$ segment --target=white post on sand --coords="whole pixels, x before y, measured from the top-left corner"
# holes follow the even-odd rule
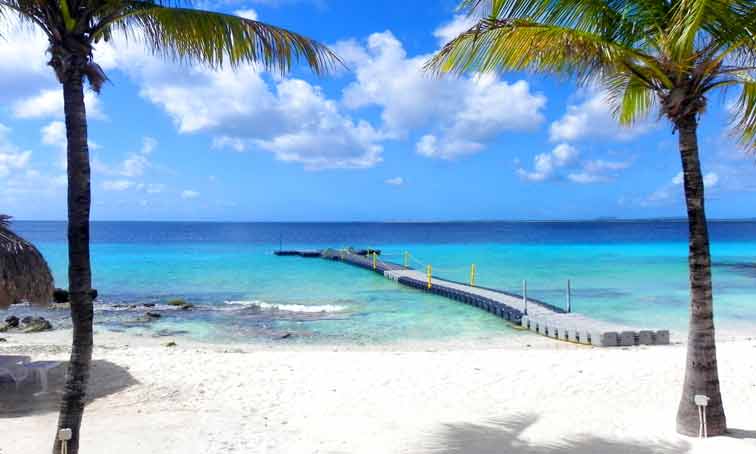
[[[694,401],[697,406],[699,415],[699,438],[708,438],[707,430],[706,413],[706,408],[710,399],[710,398],[704,395],[694,395]]]
[[[522,282],[523,294],[524,314],[524,315],[528,315],[527,306],[528,301],[527,294],[527,282],[528,281],[524,280]]]
[[[567,283],[566,297],[567,301],[567,312],[570,313],[571,311],[571,282],[568,278]]]
[[[69,427],[64,429],[60,429],[58,433],[58,438],[61,442],[61,454],[67,454],[68,450],[68,442],[72,437],[72,431]]]

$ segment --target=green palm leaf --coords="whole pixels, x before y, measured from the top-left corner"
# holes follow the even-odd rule
[[[261,22],[225,14],[184,8],[167,7],[153,2],[130,1],[121,3],[128,5],[124,11],[95,32],[105,38],[113,26],[133,36],[138,29],[148,45],[155,52],[175,59],[196,61],[215,67],[228,63],[234,66],[244,63],[257,63],[268,69],[284,73],[289,71],[295,62],[303,61],[317,74],[327,73],[343,63],[332,51],[322,44],[293,32]]]

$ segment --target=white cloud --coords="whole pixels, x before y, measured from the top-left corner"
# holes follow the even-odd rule
[[[102,187],[105,191],[124,191],[131,188],[135,186],[135,183],[129,180],[123,179],[117,180],[107,180],[103,182]]]
[[[0,123],[0,178],[5,178],[13,173],[17,173],[26,169],[29,164],[31,156],[31,151],[27,150],[21,151],[18,147],[11,143],[8,137],[10,129]]]
[[[248,19],[253,20],[258,20],[258,15],[256,11],[252,9],[242,9],[234,11],[234,15]]]
[[[599,183],[612,181],[618,177],[619,172],[631,166],[633,160],[621,161],[610,161],[601,159],[589,160],[581,160],[579,150],[573,146],[565,143],[560,143],[551,152],[538,154],[534,157],[533,170],[527,170],[521,167],[519,161],[516,162],[518,175],[523,179],[534,182],[540,182],[561,179],[565,179],[574,183],[583,184]]]
[[[579,155],[579,151],[569,144],[563,143],[556,146],[551,152],[537,154],[534,158],[534,169],[530,171],[518,167],[517,173],[524,179],[535,182],[545,181],[554,178],[558,169],[564,167],[572,165],[577,159]]]
[[[580,103],[569,105],[565,114],[560,119],[553,122],[550,127],[550,141],[559,142],[565,141],[570,142],[590,137],[608,138],[618,140],[629,140],[650,130],[652,123],[642,123],[629,127],[620,126],[612,114],[606,92],[600,91],[591,94]]]
[[[156,140],[150,137],[144,137],[142,147],[138,153],[129,153],[126,158],[122,163],[118,172],[121,175],[127,177],[139,177],[143,175],[146,169],[150,167],[151,163],[149,159],[157,144]]]
[[[357,79],[343,90],[343,104],[354,110],[372,106],[380,106],[383,128],[389,137],[406,137],[411,130],[425,130],[423,137],[416,145],[417,152],[424,156],[450,159],[484,150],[487,142],[504,132],[532,130],[544,121],[541,111],[547,101],[543,95],[531,93],[529,85],[524,81],[509,83],[489,74],[458,78],[449,77],[435,78],[423,71],[423,66],[429,55],[408,56],[401,42],[390,32],[370,34],[364,47],[354,40],[337,43],[335,49],[353,69]]]
[[[626,169],[632,165],[632,161],[610,161],[600,159],[596,160],[588,160],[581,163],[581,170],[568,174],[568,179],[573,182],[583,184],[606,182],[612,181],[616,178],[619,171]]]
[[[391,178],[385,180],[384,183],[390,185],[399,186],[404,185],[405,181],[403,177],[397,176],[399,177],[395,177]]]
[[[14,115],[18,118],[26,119],[33,118],[63,118],[64,114],[64,106],[62,88],[58,87],[50,89],[43,89],[36,95],[22,99],[14,103],[13,108]],[[101,109],[99,99],[94,92],[85,91],[85,102],[88,118],[101,119],[106,118]]]
[[[228,69],[214,71],[200,67],[188,68],[165,62],[132,46],[122,56],[130,63],[125,69],[141,86],[141,96],[163,108],[173,119],[179,131],[183,133],[207,132],[214,135],[213,146],[217,148],[230,148],[236,151],[244,151],[254,148],[270,152],[279,160],[299,163],[310,169],[371,167],[380,161],[383,149],[379,142],[384,137],[367,122],[353,120],[342,112],[336,102],[327,99],[320,88],[300,79],[284,79],[275,81],[270,88],[256,68],[245,67],[235,71]]]
[[[185,190],[181,192],[181,198],[186,199],[193,199],[199,197],[200,193],[194,190]]]
[[[51,88],[58,85],[52,70],[47,64],[48,57],[46,50],[49,44],[44,34],[28,24],[19,24],[17,19],[12,15],[2,17],[3,35],[0,39],[0,84],[3,88],[0,92],[0,102],[10,103],[24,96],[29,96],[44,88]]]
[[[61,147],[65,149],[67,142],[65,122],[60,121],[54,121],[43,127],[41,131],[42,137],[41,139],[43,144]]]
[[[433,34],[438,40],[439,46],[443,46],[448,42],[452,40],[462,33],[468,30],[477,23],[478,19],[475,17],[465,14],[455,15],[453,20],[435,29]]]

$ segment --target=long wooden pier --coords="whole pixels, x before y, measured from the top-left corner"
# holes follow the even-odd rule
[[[299,255],[305,257],[320,257],[331,260],[339,261],[373,271],[406,286],[438,295],[477,307],[514,324],[519,325],[535,333],[559,340],[603,347],[643,345],[660,345],[669,344],[669,330],[643,330],[595,320],[547,303],[510,292],[465,284],[432,276],[407,266],[385,261],[378,258],[379,252],[371,250],[356,251],[349,249],[326,249],[321,251],[285,251],[276,255]]]

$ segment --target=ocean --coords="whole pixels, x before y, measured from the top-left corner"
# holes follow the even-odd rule
[[[207,342],[254,342],[369,345],[413,341],[487,342],[521,334],[496,317],[472,307],[407,288],[365,270],[326,260],[275,256],[272,251],[282,248],[371,247],[381,249],[385,260],[401,263],[405,252],[409,252],[411,265],[419,269],[430,263],[436,276],[467,282],[471,264],[475,264],[477,285],[518,292],[526,279],[530,296],[557,305],[565,305],[567,279],[572,283],[572,309],[598,319],[650,328],[667,328],[680,335],[686,331],[688,317],[687,224],[680,221],[595,221],[585,222],[318,223],[93,222],[92,227],[93,284],[100,294],[95,306],[97,330],[125,331],[136,335],[182,337]],[[741,335],[756,334],[756,221],[713,221],[711,225],[716,323],[719,332]],[[37,245],[49,262],[58,287],[67,287],[66,224],[61,222],[16,221],[11,228]],[[71,326],[62,310],[41,310],[57,327]],[[180,311],[165,303],[179,297],[195,305],[194,310]],[[143,314],[150,309],[163,317],[148,321]],[[40,309],[16,306],[11,311],[22,314]]]

